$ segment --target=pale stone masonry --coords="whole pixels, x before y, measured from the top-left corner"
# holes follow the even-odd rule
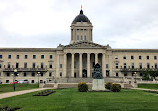
[[[93,33],[92,35],[93,28],[92,24],[88,18],[84,15],[82,9],[79,15],[74,19],[71,25],[71,39],[70,44],[64,46],[60,44],[55,48],[0,48],[0,80],[3,83],[9,83],[13,81],[13,76],[12,76],[14,69],[18,70],[19,75],[16,80],[28,79],[30,83],[37,83],[39,78],[40,82],[50,82],[58,79],[61,82],[68,82],[69,78],[73,79],[73,82],[78,82],[79,79],[84,80],[84,78],[88,80],[92,78],[93,67],[97,62],[101,65],[103,77],[106,78],[112,78],[128,77],[132,77],[134,72],[138,73],[137,74],[137,78],[141,78],[142,75],[140,70],[149,69],[157,70],[158,58],[157,60],[158,54],[158,49],[113,49],[108,45],[104,46],[93,42]],[[40,72],[41,75],[38,79],[37,72]]]

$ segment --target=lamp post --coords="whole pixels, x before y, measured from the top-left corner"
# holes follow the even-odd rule
[[[135,84],[136,82],[136,75],[137,75],[135,71],[134,73],[135,79]]]
[[[38,79],[38,83],[39,85],[39,80],[40,72],[37,72]]]
[[[13,76],[13,82],[14,86],[13,87],[14,91],[16,91],[15,84],[15,82],[16,76],[20,75],[17,73],[17,69],[14,69],[14,74],[12,74]]]

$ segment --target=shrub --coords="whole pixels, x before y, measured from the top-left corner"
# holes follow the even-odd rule
[[[78,91],[81,92],[87,92],[88,90],[88,85],[84,82],[80,82],[78,85]]]
[[[118,84],[115,83],[111,85],[111,91],[116,92],[120,92],[121,90],[121,86],[122,85]]]
[[[112,84],[111,82],[107,82],[105,85],[106,90],[107,89],[110,89]]]

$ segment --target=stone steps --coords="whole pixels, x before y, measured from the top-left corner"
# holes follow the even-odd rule
[[[130,89],[131,88],[135,88],[130,84],[124,84],[124,88]]]

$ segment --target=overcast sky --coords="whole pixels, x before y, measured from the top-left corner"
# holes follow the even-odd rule
[[[64,45],[69,44],[70,40],[70,26],[74,18],[78,15],[81,8],[81,3],[83,6],[83,10],[84,14],[88,17],[94,26],[93,31],[93,42],[103,45],[109,44],[112,48],[136,48],[143,49],[141,48],[152,49],[158,49],[158,0],[0,0],[0,47],[16,47],[47,48],[56,48],[60,43]]]

